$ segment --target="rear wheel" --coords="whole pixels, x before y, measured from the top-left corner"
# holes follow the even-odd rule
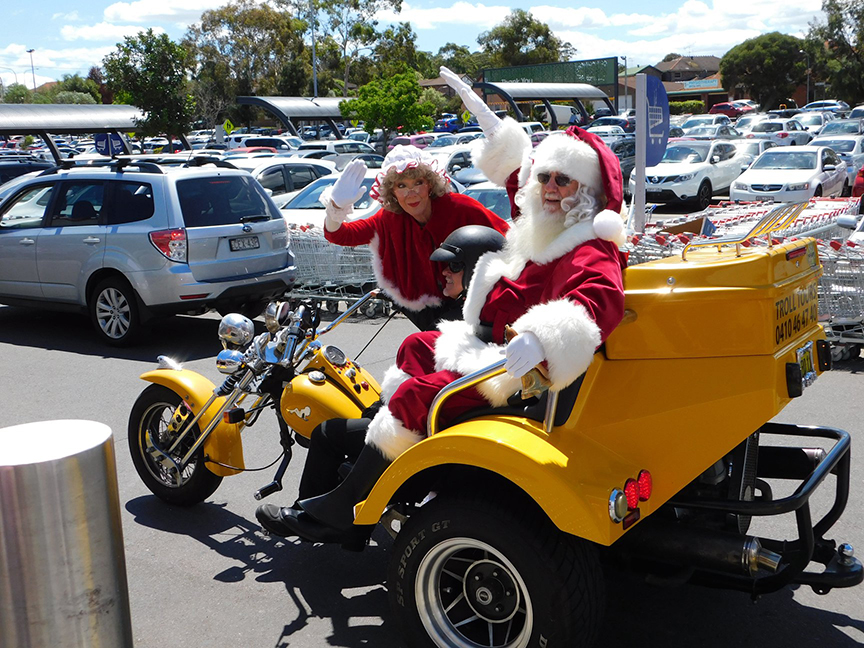
[[[215,492],[223,478],[214,474],[205,467],[203,447],[198,450],[183,470],[178,473],[165,454],[178,464],[201,434],[197,424],[176,448],[171,449],[185,425],[171,422],[177,416],[184,418],[184,412],[178,409],[182,403],[180,396],[162,385],[150,385],[142,393],[133,405],[128,425],[128,443],[133,463],[139,476],[151,492],[161,499],[172,504],[187,506],[203,501]],[[190,411],[187,419],[193,418]]]
[[[88,305],[90,316],[94,326],[101,339],[108,344],[114,346],[126,346],[132,344],[140,334],[141,329],[140,316],[135,293],[130,284],[123,277],[115,276],[104,279],[98,283],[91,295]]]
[[[440,496],[414,512],[396,538],[388,573],[388,588],[391,605],[402,626],[403,636],[410,647],[487,648],[524,648],[528,646],[563,646],[586,647],[593,643],[603,611],[604,585],[594,549],[587,542],[560,532],[541,511],[512,500],[502,503],[496,498],[487,496]]]

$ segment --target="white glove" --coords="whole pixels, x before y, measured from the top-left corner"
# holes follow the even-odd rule
[[[528,331],[516,335],[507,345],[505,349],[506,362],[505,369],[510,375],[516,378],[520,378],[545,359],[545,353],[541,342],[533,332]]]
[[[364,178],[367,168],[365,164],[362,160],[354,160],[345,167],[342,174],[336,181],[330,194],[330,199],[338,209],[343,210],[351,206],[364,195],[365,191],[361,185]]]
[[[479,125],[487,137],[491,137],[501,124],[501,120],[494,114],[480,97],[464,82],[455,74],[446,67],[441,66],[440,73],[449,86],[456,90],[466,107],[476,118]]]

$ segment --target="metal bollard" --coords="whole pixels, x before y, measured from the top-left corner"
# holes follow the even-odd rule
[[[62,420],[27,424],[0,429],[0,648],[82,648],[86,647],[131,648],[133,644],[112,430],[104,424],[80,420]]]

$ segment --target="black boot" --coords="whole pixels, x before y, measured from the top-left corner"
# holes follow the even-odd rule
[[[372,446],[365,445],[350,472],[341,484],[325,495],[302,500],[299,503],[303,510],[318,522],[330,527],[341,530],[350,530],[354,525],[354,506],[368,496],[375,484],[391,462]]]

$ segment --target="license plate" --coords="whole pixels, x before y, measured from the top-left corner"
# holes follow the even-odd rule
[[[257,249],[260,247],[259,238],[256,236],[248,236],[250,237],[245,237],[229,239],[230,251],[240,251],[244,250]]]
[[[806,388],[815,382],[817,375],[815,369],[815,365],[813,357],[813,342],[811,341],[796,350],[797,360],[801,370],[802,380],[802,386]]]

